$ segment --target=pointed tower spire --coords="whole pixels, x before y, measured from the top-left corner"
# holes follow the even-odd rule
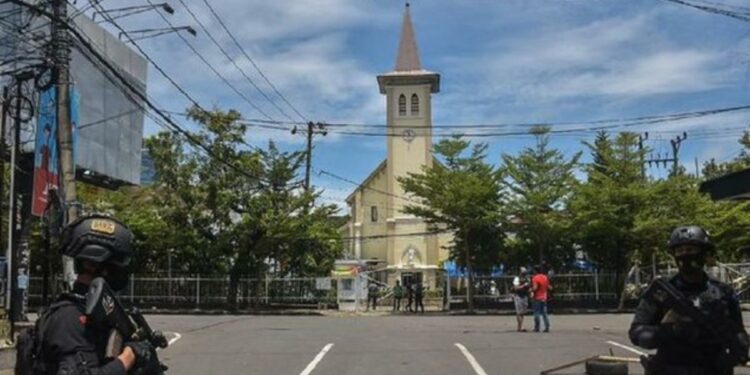
[[[407,1],[404,15],[398,54],[394,71],[414,71],[421,70],[421,65],[417,45],[410,14],[410,7]]]
[[[404,85],[429,84],[431,93],[435,93],[439,92],[440,82],[440,74],[422,69],[410,13],[410,6],[407,2],[404,14],[398,53],[394,70],[377,76],[379,88],[381,94],[386,94],[387,88]]]

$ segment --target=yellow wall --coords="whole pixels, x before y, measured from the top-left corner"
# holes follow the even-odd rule
[[[361,215],[358,219],[358,223],[362,223],[361,232],[362,237],[378,236],[386,234],[386,220],[388,216],[388,204],[387,195],[379,192],[385,192],[387,188],[387,177],[384,169],[372,178],[368,184],[369,189],[362,189],[359,198],[359,207],[361,207]],[[362,249],[361,257],[364,259],[375,258],[387,260],[387,241],[384,239],[363,239],[361,243]],[[372,221],[371,210],[373,206],[377,208],[378,216],[376,221]]]
[[[410,173],[420,173],[423,167],[433,165],[431,129],[431,84],[409,84],[405,81],[395,80],[385,88],[387,108],[387,121],[390,133],[396,135],[387,137],[387,161],[384,169],[382,163],[379,167],[349,199],[350,212],[352,219],[348,225],[349,237],[361,237],[359,252],[357,252],[356,240],[349,242],[349,252],[354,256],[359,255],[361,260],[375,258],[387,261],[387,266],[395,271],[388,280],[393,283],[398,276],[400,270],[422,272],[430,285],[434,284],[434,268],[447,258],[447,250],[440,248],[451,243],[453,237],[449,234],[422,236],[403,236],[407,234],[427,232],[428,228],[424,221],[403,212],[404,206],[413,203],[403,198],[408,198],[397,179]],[[419,114],[411,113],[411,94],[417,94],[419,98]],[[417,250],[418,256],[413,263],[413,267],[408,265],[408,251],[411,247]],[[402,93],[406,98],[406,115],[400,115],[398,101]],[[409,128],[413,133],[413,139],[405,140],[403,132]],[[373,222],[371,212],[373,206],[377,207],[378,215],[377,221]],[[371,239],[367,237],[384,235],[388,238]]]
[[[389,183],[389,192],[396,196],[405,196],[403,189],[396,181],[396,177],[405,177],[408,172],[419,173],[423,166],[432,164],[431,150],[432,146],[431,133],[431,96],[429,83],[422,85],[402,85],[387,86],[386,91],[387,101],[387,124],[392,127],[389,132],[396,135],[387,137],[388,161],[388,172],[391,177]],[[410,112],[411,108],[410,99],[413,94],[417,94],[420,99],[420,106],[419,115],[414,115]],[[400,116],[398,102],[401,93],[407,98],[407,116]],[[415,126],[409,129],[417,135],[410,142],[406,140],[402,136],[409,126]],[[398,206],[408,202],[392,196],[390,198],[398,211]]]

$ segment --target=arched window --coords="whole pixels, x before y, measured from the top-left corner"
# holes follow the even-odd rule
[[[405,95],[401,94],[399,97],[398,103],[399,109],[399,115],[401,116],[405,116],[407,115],[406,108],[406,99]]]
[[[417,94],[413,94],[411,97],[411,115],[414,116],[418,116],[419,114],[419,98]]]

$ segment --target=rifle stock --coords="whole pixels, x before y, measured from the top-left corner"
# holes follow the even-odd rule
[[[743,326],[737,322],[727,317],[709,317],[705,315],[694,305],[677,289],[664,278],[656,278],[644,293],[644,298],[655,302],[675,311],[679,314],[688,317],[720,344],[730,357],[735,359],[738,364],[745,364],[748,359],[748,347],[747,336]]]

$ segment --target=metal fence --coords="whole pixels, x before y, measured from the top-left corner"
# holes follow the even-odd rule
[[[750,263],[719,263],[706,269],[710,277],[727,284],[733,287],[741,302],[750,302]],[[672,263],[662,263],[653,268],[653,265],[637,266],[633,266],[628,273],[626,277],[625,291],[629,299],[637,299],[653,279],[655,277],[670,277],[676,274],[678,270]]]
[[[141,306],[199,308],[223,307],[229,304],[231,283],[227,276],[210,276],[192,275],[167,277],[156,275],[131,277],[129,286],[122,296],[124,300]],[[331,305],[336,303],[335,281],[327,278],[320,280],[316,278],[268,278],[264,279],[248,278],[240,278],[237,283],[234,298],[239,307],[268,305],[303,306]],[[29,288],[29,300],[31,305],[39,305],[42,300],[42,278],[31,277]],[[60,276],[51,278],[49,296],[58,294]]]
[[[179,308],[219,308],[228,306],[230,300],[235,299],[237,307],[248,308],[268,306],[289,307],[315,307],[323,305],[332,306],[336,304],[336,280],[327,278],[239,278],[232,299],[229,295],[231,283],[228,276],[183,275],[173,276],[158,274],[154,275],[138,275],[131,278],[130,285],[122,297],[127,301],[144,307]],[[614,301],[623,285],[618,285],[615,273],[576,273],[552,275],[553,299],[576,305],[590,305],[597,306]],[[475,301],[492,306],[511,302],[513,276],[475,278]],[[724,264],[708,270],[712,276],[733,285],[743,301],[750,301],[750,264]],[[467,278],[448,278],[446,274],[439,274],[435,288],[425,290],[425,297],[438,303],[446,296],[446,302],[465,303]],[[624,277],[626,294],[630,287],[638,286],[630,293],[636,299],[654,275],[668,275],[677,270],[668,266],[654,269],[650,267],[634,267]],[[31,306],[39,306],[42,301],[42,278],[32,276],[29,287],[29,302]],[[48,291],[50,299],[60,292],[60,276],[51,276]],[[0,278],[0,307],[4,307],[5,280]],[[383,288],[381,297],[384,304],[390,300],[390,288]]]
[[[615,273],[594,273],[558,274],[550,277],[550,282],[553,288],[552,294],[556,300],[575,301],[589,301],[612,300],[616,298],[618,287]],[[475,285],[475,301],[486,302],[507,302],[511,301],[513,276],[502,276],[500,277],[478,277],[474,279]],[[465,300],[467,282],[465,278],[450,279],[450,295],[452,301]]]

